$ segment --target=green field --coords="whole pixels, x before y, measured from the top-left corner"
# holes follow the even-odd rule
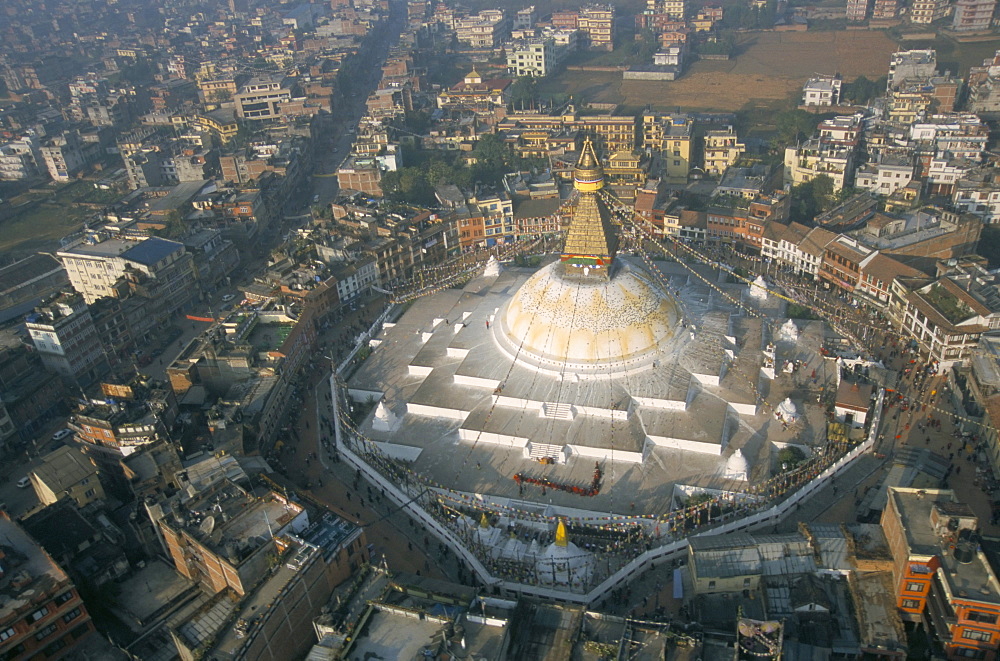
[[[0,252],[7,256],[14,254],[21,256],[40,251],[57,250],[61,238],[80,229],[85,219],[94,214],[93,210],[75,203],[84,201],[103,202],[111,196],[108,192],[94,190],[91,182],[78,181],[59,186],[51,185],[51,193],[36,193],[28,192],[8,200],[9,206],[5,204],[4,212],[13,211],[9,216],[5,213],[0,223]]]

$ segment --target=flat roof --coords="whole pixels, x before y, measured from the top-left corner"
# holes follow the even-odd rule
[[[156,237],[151,237],[131,247],[121,254],[122,258],[148,266],[154,265],[176,252],[184,252],[184,244]]]

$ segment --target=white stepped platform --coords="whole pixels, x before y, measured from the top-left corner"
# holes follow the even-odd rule
[[[526,458],[537,460],[547,457],[553,458],[558,463],[565,463],[565,454],[563,446],[551,444],[537,443],[532,442],[527,445],[525,454]]]
[[[547,402],[542,404],[541,417],[556,419],[573,420],[575,417],[575,413],[571,404],[565,403],[555,403]]]

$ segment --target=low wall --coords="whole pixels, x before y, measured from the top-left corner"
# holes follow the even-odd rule
[[[331,390],[332,418],[335,422],[334,439],[343,459],[352,467],[364,474],[365,478],[382,489],[389,498],[468,564],[484,584],[497,587],[509,596],[526,595],[562,603],[588,605],[606,599],[613,590],[626,586],[640,575],[656,567],[657,563],[678,560],[686,556],[688,544],[687,538],[675,540],[656,546],[641,554],[586,593],[573,593],[544,586],[511,582],[494,577],[476,556],[463,545],[459,539],[418,504],[417,499],[429,489],[418,484],[412,486],[423,490],[419,493],[413,494],[403,490],[360,458],[345,441],[338,414],[339,399],[335,377],[331,375],[329,382]],[[828,481],[849,468],[856,459],[873,449],[878,433],[885,393],[881,389],[872,408],[872,422],[866,439],[784,500],[766,509],[738,518],[732,518],[710,529],[692,536],[706,536],[771,528],[789,515],[797,511],[801,503],[821,490]],[[338,368],[338,374],[349,365],[351,356]],[[483,500],[481,496],[472,495],[472,499]],[[654,525],[659,537],[659,525]]]
[[[663,81],[672,81],[677,79],[678,73],[673,71],[667,72],[641,71],[631,71],[627,70],[623,72],[623,80],[640,80]]]

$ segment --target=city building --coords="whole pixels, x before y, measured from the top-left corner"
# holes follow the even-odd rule
[[[859,22],[867,19],[871,10],[871,0],[848,0],[846,11],[847,20],[851,22]]]
[[[981,547],[978,518],[967,504],[959,502],[952,490],[889,487],[887,505],[880,520],[893,558],[893,575],[897,605],[904,619],[924,623],[937,641],[941,642],[947,659],[975,658],[995,661],[1000,640],[1000,587],[995,570]]]
[[[109,370],[109,362],[87,305],[80,293],[63,293],[47,304],[37,308],[26,317],[26,327],[34,345],[46,368],[60,375],[68,381],[82,387],[88,386]]]
[[[228,480],[222,480],[203,490],[190,494],[182,491],[169,499],[146,505],[164,544],[164,551],[173,561],[178,572],[201,585],[208,593],[218,593],[230,587],[239,597],[245,596],[270,569],[270,556],[279,552],[276,540],[283,535],[303,533],[309,526],[308,515],[301,506],[270,490],[258,495]]]
[[[991,24],[996,6],[996,0],[956,0],[954,4],[954,15],[952,23],[952,29],[957,32],[984,32],[990,30]]]
[[[842,84],[842,78],[838,75],[831,76],[817,75],[808,80],[803,88],[802,105],[807,106],[839,106]],[[851,8],[849,3],[848,9],[849,13]],[[862,19],[852,19],[847,20],[864,20]]]
[[[716,129],[705,131],[703,146],[703,168],[706,174],[721,176],[732,165],[741,157],[745,150],[745,145],[740,142],[733,127],[729,126],[723,129]]]
[[[65,246],[56,254],[65,267],[73,288],[89,303],[103,297],[123,298],[130,291],[150,301],[149,314],[156,319],[164,319],[185,307],[197,296],[198,290],[192,258],[182,243],[156,237],[139,240],[108,238],[98,235],[89,235]]]
[[[614,49],[615,23],[615,5],[611,4],[604,5],[596,4],[580,7],[577,27],[586,37],[589,48],[610,51]]]
[[[853,174],[854,148],[824,142],[819,138],[814,138],[795,146],[785,147],[784,166],[784,183],[794,185],[810,181],[820,174],[830,178],[836,191],[851,184]]]
[[[57,660],[74,657],[74,648],[94,632],[94,627],[86,607],[75,586],[68,576],[39,544],[29,536],[19,524],[11,520],[6,511],[0,511],[0,550],[3,554],[5,568],[0,583],[0,590],[10,596],[0,610],[0,655],[13,661],[40,658]]]
[[[911,22],[918,24],[929,24],[944,18],[951,10],[951,4],[946,0],[913,0],[910,5],[909,16]]]
[[[93,502],[104,500],[105,492],[98,476],[98,470],[93,461],[77,448],[68,446],[63,446],[41,457],[41,464],[33,469],[29,476],[36,494],[43,505],[51,505],[64,499],[70,499],[79,507],[83,507]]]
[[[267,120],[280,118],[282,114],[281,106],[292,98],[291,82],[279,77],[268,78],[258,77],[252,79],[242,86],[237,94],[233,96],[238,117],[245,120]]]

